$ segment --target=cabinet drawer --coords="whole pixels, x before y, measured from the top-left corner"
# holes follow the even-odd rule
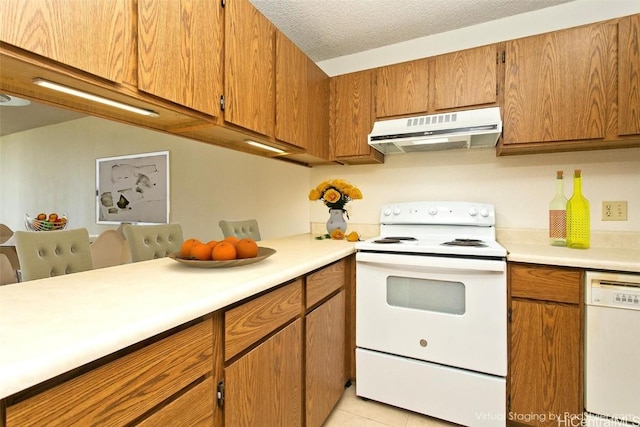
[[[582,301],[582,271],[578,270],[555,267],[520,265],[512,263],[509,267],[509,275],[511,290],[511,296],[514,297],[578,304]]]
[[[211,371],[212,367],[212,336],[213,330],[212,321],[209,319],[79,376],[41,393],[6,408],[7,427],[16,426],[73,425],[124,425],[139,417]]]
[[[344,286],[345,282],[345,261],[341,260],[307,276],[306,283],[306,308],[308,309],[338,289]]]
[[[295,317],[301,314],[302,308],[302,280],[298,280],[247,302],[225,312],[225,362],[239,353]]]
[[[215,383],[212,377],[208,378],[191,389],[177,399],[171,402],[152,415],[136,425],[138,427],[163,427],[180,425],[194,427],[198,427],[213,426],[213,420],[214,398],[215,394],[214,385]]]

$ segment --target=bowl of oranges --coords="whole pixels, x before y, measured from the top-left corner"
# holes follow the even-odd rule
[[[232,236],[228,236],[224,240],[216,241],[203,242],[196,238],[191,238],[187,239],[182,243],[180,252],[173,253],[169,255],[170,258],[189,266],[204,268],[226,268],[252,264],[263,260],[276,253],[276,250],[264,247],[259,247],[253,238],[239,238]]]

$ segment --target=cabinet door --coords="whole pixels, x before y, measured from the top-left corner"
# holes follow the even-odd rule
[[[121,82],[123,78],[125,56],[124,51],[126,30],[130,24],[126,12],[126,2],[121,0],[40,0],[36,1],[14,0],[1,0],[0,5],[0,14],[2,21],[0,28],[0,40],[28,51],[114,82]]]
[[[219,111],[219,98],[222,93],[222,9],[217,1],[209,0],[178,0],[174,1],[154,0],[138,0],[138,89],[215,117]]]
[[[276,30],[276,107],[275,137],[280,140],[301,147],[306,147],[307,135],[308,104],[307,67],[307,57],[296,45],[280,32]]]
[[[334,154],[337,160],[361,159],[365,162],[370,159],[383,158],[377,151],[368,145],[367,138],[372,129],[374,113],[372,93],[374,70],[367,70],[359,72],[336,76],[331,79],[331,132],[330,139]]]
[[[274,136],[275,108],[274,40],[276,28],[247,0],[231,0],[226,2],[225,11],[225,111],[224,115],[225,121],[267,136]]]
[[[307,58],[307,66],[308,102],[309,100],[307,114],[308,118],[307,139],[306,147],[307,153],[322,159],[330,159],[329,146],[329,109],[330,87],[330,79],[323,70],[314,63],[311,59]]]
[[[335,405],[343,394],[345,382],[345,291],[343,290],[329,300],[321,305],[306,316],[306,427],[321,426]]]
[[[302,318],[294,322],[225,368],[225,426],[298,426],[302,424]]]
[[[618,135],[631,135],[640,134],[640,15],[635,15],[621,19],[619,25],[618,54]]]
[[[434,78],[433,93],[434,110],[439,110],[487,104],[495,104],[497,100],[497,45],[492,45],[456,52],[435,57],[433,74]]]
[[[380,118],[427,112],[429,103],[429,59],[423,59],[376,68],[376,96],[375,100],[376,110],[376,117]]]
[[[568,305],[528,300],[514,300],[512,304],[512,314],[510,360],[510,415],[514,421],[534,426],[558,426],[558,420],[566,419],[565,424],[571,424],[570,414],[580,418],[583,411],[581,388],[582,365],[581,334],[581,312],[578,305]],[[523,421],[526,415],[531,415],[528,422]]]
[[[607,130],[607,92],[611,89],[610,76],[615,76],[614,61],[615,27],[605,24],[594,24],[506,42],[505,92],[504,107],[504,144],[603,139]]]

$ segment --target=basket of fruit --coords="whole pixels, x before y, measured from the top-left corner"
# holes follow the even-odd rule
[[[66,228],[67,224],[67,219],[66,215],[59,216],[58,214],[52,213],[48,215],[44,213],[40,213],[34,219],[27,214],[25,214],[25,226],[27,230],[34,231],[42,231],[61,230]]]

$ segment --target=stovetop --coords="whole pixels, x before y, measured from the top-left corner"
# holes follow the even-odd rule
[[[362,251],[390,252],[460,256],[487,257],[506,257],[508,251],[495,240],[495,211],[493,205],[463,202],[407,202],[382,206],[380,218],[380,236],[356,243],[356,249]]]

